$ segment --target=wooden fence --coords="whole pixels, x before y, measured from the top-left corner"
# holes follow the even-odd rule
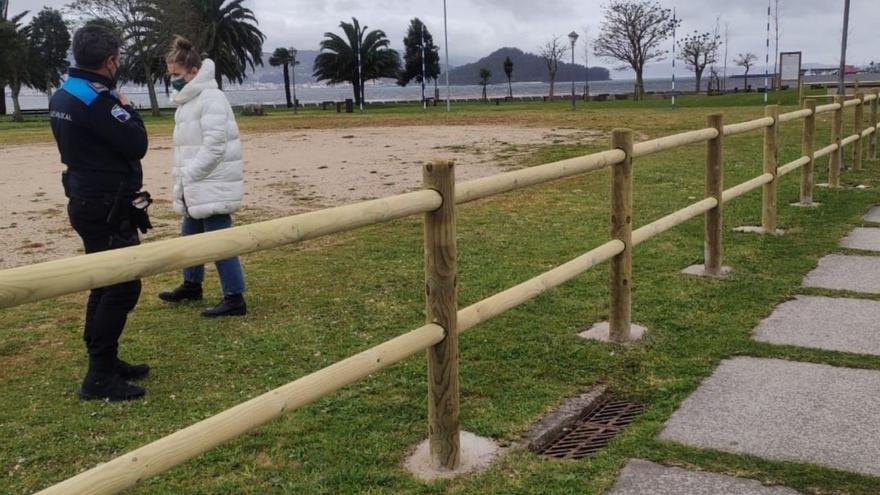
[[[853,144],[853,169],[862,167],[863,141],[868,141],[868,156],[877,158],[878,92],[868,95],[859,94],[847,101],[840,95],[833,103],[818,106],[810,99],[801,110],[780,114],[777,106],[766,107],[765,117],[746,122],[724,125],[722,115],[709,115],[706,128],[634,144],[632,130],[614,129],[611,150],[456,184],[452,163],[437,162],[424,166],[424,190],[219,231],[0,271],[0,308],[5,308],[324,236],[417,214],[424,214],[425,278],[427,321],[425,325],[192,425],[41,491],[45,494],[112,494],[136,485],[289,412],[415,354],[428,350],[428,414],[430,449],[435,468],[453,469],[459,462],[458,334],[509,310],[573,278],[604,261],[611,261],[610,338],[617,343],[630,340],[632,248],[699,215],[705,215],[705,266],[708,273],[718,274],[722,265],[722,205],[759,187],[763,188],[762,231],[776,232],[776,193],[780,178],[801,169],[801,203],[811,205],[814,186],[814,165],[818,159],[829,155],[829,187],[840,187],[840,173],[845,146]],[[612,168],[611,241],[530,280],[459,310],[457,303],[456,234],[455,205],[608,167]],[[707,143],[705,198],[638,229],[632,230],[633,159],[695,143]],[[722,188],[724,139],[728,136],[764,130],[763,174],[726,190]],[[777,161],[779,126],[784,123],[803,120],[802,157],[780,166]],[[831,144],[815,149],[816,116],[823,113],[833,113]],[[855,107],[854,135],[842,136],[844,109]],[[869,107],[869,126],[864,126],[865,108]]]

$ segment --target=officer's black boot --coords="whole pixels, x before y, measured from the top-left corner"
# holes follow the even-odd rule
[[[204,310],[201,314],[204,317],[240,316],[245,316],[247,311],[245,301],[241,294],[225,296],[216,306]]]
[[[82,399],[89,400],[107,399],[111,401],[125,401],[142,397],[145,393],[145,389],[127,382],[119,376],[115,370],[115,357],[90,357],[89,369],[80,387],[77,391],[77,395]]]
[[[201,300],[203,296],[201,284],[184,281],[182,285],[170,291],[164,291],[159,294],[159,298],[165,301],[175,303],[190,300],[194,301]]]
[[[150,366],[147,364],[139,364],[133,365],[117,358],[116,360],[115,369],[116,373],[124,380],[136,380],[141,379],[147,376],[150,370]]]

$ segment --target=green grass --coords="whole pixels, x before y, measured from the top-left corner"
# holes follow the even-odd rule
[[[610,487],[627,459],[635,457],[784,484],[807,493],[870,494],[880,493],[880,479],[818,467],[690,448],[654,439],[666,420],[723,359],[739,355],[770,357],[880,370],[880,357],[772,346],[750,340],[750,330],[779,303],[800,292],[800,281],[880,197],[880,161],[867,162],[864,172],[845,172],[845,185],[867,184],[871,189],[816,190],[817,211],[784,206],[797,199],[797,173],[784,178],[779,195],[780,226],[791,232],[781,238],[725,233],[725,262],[737,270],[728,280],[691,279],[679,274],[680,269],[702,260],[702,220],[696,219],[639,247],[635,250],[633,319],[652,330],[642,344],[624,348],[578,339],[579,328],[608,317],[608,267],[604,264],[569,283],[464,334],[461,340],[461,416],[464,429],[510,444],[516,442],[532,423],[567,397],[597,383],[606,383],[614,395],[644,402],[648,410],[602,453],[582,461],[552,462],[514,448],[484,473],[449,482],[420,483],[399,467],[411,447],[426,437],[426,368],[423,356],[411,358],[146,482],[134,494],[389,493],[598,494]],[[421,222],[416,217],[244,258],[252,313],[244,319],[205,321],[198,317],[199,305],[168,306],[156,300],[155,293],[178,282],[173,273],[144,280],[144,295],[122,338],[123,358],[148,360],[154,367],[146,400],[125,404],[79,402],[72,393],[85,367],[80,331],[84,293],[0,312],[0,461],[2,494],[33,492],[420,325],[423,319]],[[608,240],[608,171],[601,171],[459,207],[460,305],[465,306],[543,272]],[[509,120],[555,126],[632,127],[654,137],[702,125],[715,108],[645,109],[616,102],[572,115],[563,105],[524,109],[522,113],[484,108],[464,109],[453,118],[491,124]],[[702,197],[704,148],[692,146],[635,161],[635,224],[636,228]],[[761,133],[726,140],[726,188],[761,173]],[[760,222],[760,192],[753,192],[724,207],[725,227]],[[388,110],[350,118],[366,125],[421,121],[442,122],[443,115]],[[532,165],[601,149],[557,144],[536,149],[522,164]],[[800,124],[783,125],[781,163],[798,156]],[[723,107],[728,123],[762,115],[760,106]],[[828,118],[823,115],[819,137],[827,142]],[[208,294],[217,294],[216,277],[209,277]],[[305,116],[315,122],[336,117]],[[824,180],[824,159],[817,180]]]

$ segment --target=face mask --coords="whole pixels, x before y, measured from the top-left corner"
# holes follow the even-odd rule
[[[114,69],[110,77],[113,83],[113,85],[115,88],[118,84],[119,79],[120,75],[119,65],[114,60]]]
[[[178,77],[173,79],[171,79],[171,85],[173,89],[179,92],[180,91],[187,85],[187,82],[182,75]]]

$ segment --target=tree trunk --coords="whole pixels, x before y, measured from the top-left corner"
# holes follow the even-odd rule
[[[642,100],[645,94],[643,72],[643,68],[639,68],[636,73],[636,85],[634,98],[637,100]]]
[[[487,95],[487,87],[484,83],[483,85],[482,94],[482,100],[485,104],[488,100]]]
[[[283,71],[285,92],[287,107],[292,109],[293,105],[291,97],[290,82],[290,78],[288,70],[289,64],[285,63],[283,66]]]
[[[161,113],[156,92],[155,83],[149,63],[146,59],[143,64],[146,86],[147,86],[152,114],[155,118],[161,116]]]
[[[695,88],[696,93],[700,94],[701,88],[701,84],[703,71],[701,70],[695,70],[696,81]]]
[[[513,96],[512,90],[512,86],[511,77],[509,76],[508,75],[509,93],[509,97],[512,98]]]
[[[22,116],[19,100],[19,96],[21,87],[21,83],[14,81],[11,85],[11,93],[13,104],[13,122],[23,122],[23,114]]]
[[[7,109],[5,92],[6,88],[5,83],[0,86],[0,115],[7,115]]]
[[[748,76],[749,72],[748,67],[745,72],[744,87],[745,88],[743,88],[745,92],[748,92],[749,85],[748,82]]]
[[[357,82],[353,82],[352,84],[354,93],[354,102],[356,106],[359,106],[361,102],[361,90],[360,86]]]
[[[550,74],[550,84],[549,97],[551,101],[554,98],[555,94],[555,72],[551,73]]]

